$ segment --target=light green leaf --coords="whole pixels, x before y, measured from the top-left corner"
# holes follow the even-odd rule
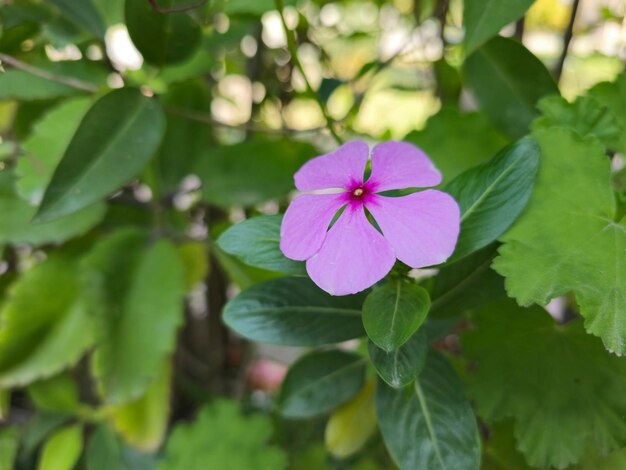
[[[18,429],[13,426],[8,426],[0,430],[0,470],[12,470],[15,468],[14,463],[19,447],[19,442]]]
[[[114,427],[127,443],[136,448],[146,451],[156,451],[161,445],[166,434],[170,410],[172,367],[168,359],[164,365],[159,376],[147,389],[144,395],[132,402],[109,410],[109,417]]]
[[[86,288],[85,283],[81,281],[77,263],[60,257],[52,257],[41,264],[24,273],[12,287],[0,313],[0,387],[8,387],[24,385],[39,379],[49,377],[76,363],[93,342],[92,323],[87,302],[82,294]]]
[[[436,277],[434,286],[431,293],[432,301],[429,318],[450,318],[459,316],[469,310],[482,306],[507,295],[505,294],[503,278],[490,268],[496,252],[495,246],[491,245],[457,262],[442,268]]]
[[[71,413],[76,411],[80,406],[78,389],[71,375],[66,373],[62,373],[50,378],[36,382],[30,385],[27,390],[30,397],[39,409],[51,411]]]
[[[614,82],[603,82],[596,85],[588,91],[588,95],[598,100],[604,105],[609,108],[617,121],[621,131],[621,140],[615,142],[616,146],[615,150],[626,153],[626,114],[624,110],[626,106],[626,73],[621,73]]]
[[[86,114],[72,139],[47,188],[41,205],[36,217],[38,221],[50,220],[77,211],[98,201],[116,190],[140,172],[156,149],[162,137],[164,126],[164,116],[156,100],[145,97],[136,89],[124,88],[107,93],[95,103]]]
[[[594,138],[582,138],[564,128],[534,131],[534,136],[541,146],[542,158],[535,190],[525,211],[512,228],[502,238],[503,244],[493,265],[494,269],[506,278],[506,291],[522,305],[537,303],[544,305],[554,298],[572,291],[575,295],[588,332],[601,337],[607,349],[619,355],[626,353],[626,320],[623,314],[626,308],[626,224],[615,221],[616,205],[610,182],[610,166],[601,144]]]
[[[337,342],[359,337],[365,334],[361,319],[361,307],[363,300],[363,295],[336,297],[327,294],[306,278],[279,278],[255,285],[239,294],[225,306],[223,318],[225,323],[239,334],[254,341],[297,346],[313,346]]]
[[[479,466],[481,450],[477,424],[469,402],[464,395],[462,384],[447,361],[437,353],[430,353],[424,369],[414,384],[407,389],[395,390],[379,380],[376,398],[376,405],[380,429],[384,440],[393,459],[402,470],[422,469],[427,470],[475,470]]]
[[[486,161],[507,144],[507,140],[494,128],[484,114],[475,112],[469,113],[462,113],[455,107],[444,107],[427,121],[425,129],[411,133],[404,139],[415,144],[424,150],[444,176],[444,182],[448,182],[464,171]]]
[[[106,402],[110,404],[121,405],[140,397],[154,380],[161,375],[163,360],[171,354],[175,344],[177,330],[183,320],[184,268],[176,249],[169,241],[161,240],[148,247],[142,233],[131,230],[118,232],[96,246],[85,263],[101,273],[103,284],[101,307],[97,313],[98,346],[93,357],[92,368]]]
[[[301,358],[291,366],[282,385],[278,405],[282,415],[292,418],[306,418],[325,413],[346,402],[357,394],[364,384],[366,362],[364,358],[356,354],[338,350],[330,350],[309,353]]]
[[[98,12],[90,0],[81,0],[77,2],[72,0],[51,0],[51,2],[57,6],[64,16],[78,26],[90,32],[96,37],[100,39],[104,38],[105,31],[103,23]]]
[[[92,102],[90,98],[75,98],[63,102],[48,112],[38,121],[33,126],[33,130],[30,136],[21,146],[25,153],[18,159],[15,172],[18,176],[17,187],[21,196],[29,200],[35,204],[39,203],[56,167],[61,159],[71,139]]]
[[[179,62],[190,56],[199,45],[202,37],[202,32],[199,25],[188,12],[178,12],[162,13],[157,11],[148,1],[140,0],[126,0],[125,7],[125,19],[129,34],[134,44],[146,61],[160,67],[166,64]],[[176,0],[162,0],[157,4],[164,9],[177,5]]]
[[[430,307],[430,299],[427,291],[417,284],[400,280],[395,280],[373,290],[367,297],[363,305],[362,317],[365,330],[369,338],[379,347],[388,352],[395,350],[403,344],[414,334],[424,321]]]
[[[521,17],[535,0],[465,0],[464,4],[463,21],[465,29],[465,38],[464,38],[466,53],[472,52],[476,47],[497,34],[505,26]]]
[[[464,65],[465,80],[481,108],[494,124],[508,136],[514,139],[520,138],[526,134],[533,119],[539,115],[535,105],[542,96],[559,93],[558,87],[543,63],[522,45],[514,40],[497,36],[485,44],[468,57]]]
[[[305,161],[319,153],[309,144],[281,138],[276,140],[252,140],[226,147],[216,146],[207,150],[200,160],[197,171],[203,182],[203,195],[208,202],[225,207],[236,205],[248,206],[286,195],[294,187],[293,175]]]
[[[304,263],[291,260],[285,257],[279,248],[280,238],[280,228],[282,220],[282,215],[273,215],[271,216],[259,216],[246,220],[235,225],[223,232],[217,242],[219,247],[226,252],[240,259],[246,264],[274,271],[302,275],[306,273]]]
[[[287,468],[287,457],[281,449],[268,444],[272,434],[272,427],[269,417],[257,414],[243,417],[240,413],[237,404],[223,400],[217,400],[202,409],[194,422],[189,424],[179,424],[175,427],[168,440],[164,458],[157,470],[204,470],[208,469],[233,470],[251,469],[260,470],[282,470]]]
[[[43,448],[38,465],[38,470],[72,470],[77,462],[82,451],[83,443],[83,436],[82,427],[78,424],[65,427],[57,431],[48,439]]]
[[[14,178],[9,171],[0,172],[0,214],[2,214],[2,224],[0,224],[0,243],[41,245],[49,243],[59,243],[87,232],[101,221],[105,214],[106,206],[101,203],[90,206],[56,220],[40,223],[30,222],[37,209],[18,197],[15,187]]]
[[[370,358],[380,377],[390,386],[396,388],[404,388],[416,379],[423,368],[428,350],[428,338],[426,332],[422,329],[417,332],[407,341],[403,345],[396,349],[388,352],[376,346],[373,342],[369,342],[368,349]]]
[[[502,150],[490,161],[465,172],[453,180],[446,188],[446,192],[453,196],[461,208],[461,230],[454,253],[449,262],[459,259],[493,242],[509,228],[518,217],[525,207],[533,190],[538,169],[540,152],[538,144],[530,138],[524,138]]]
[[[529,309],[523,309],[510,300],[504,300],[479,311],[474,318],[475,330],[466,332],[462,339],[463,349],[468,358],[476,363],[469,376],[471,394],[482,417],[490,422],[513,418],[517,446],[531,466],[542,468],[552,466],[563,468],[580,460],[587,449],[594,448],[602,454],[626,445],[626,404],[623,399],[626,392],[626,359],[616,357],[606,352],[598,339],[586,334],[579,320],[558,326],[546,311],[536,306]]]

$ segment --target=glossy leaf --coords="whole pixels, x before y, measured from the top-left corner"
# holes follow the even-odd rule
[[[491,119],[493,123],[509,137],[516,139],[526,134],[533,119],[539,115],[535,105],[542,96],[559,93],[558,87],[549,72],[539,59],[519,43],[511,39],[496,37],[482,46],[466,59],[464,66],[464,72],[467,85],[478,102],[481,109]]]
[[[444,107],[436,114],[428,119],[426,126],[423,130],[413,132],[406,136],[405,140],[413,143],[423,149],[443,174],[444,182],[448,182],[464,171],[486,161],[507,144],[507,140],[497,131],[484,114],[476,112],[462,113],[456,107]]]
[[[505,26],[521,17],[535,0],[465,0],[464,4],[463,19],[465,30],[465,38],[464,38],[466,53],[472,52],[475,48],[497,34]]]
[[[51,469],[58,470],[71,470],[77,462],[81,454],[83,445],[82,427],[77,424],[62,428],[50,436],[43,448],[38,465],[38,470],[47,470]]]
[[[347,340],[364,335],[361,316],[362,295],[334,297],[324,292],[306,278],[280,278],[255,285],[239,294],[226,305],[224,312],[224,322],[231,328],[242,336],[255,341],[296,346],[314,346]]]
[[[607,349],[620,355],[626,353],[626,321],[622,313],[626,310],[626,287],[623,281],[626,277],[626,221],[616,222],[616,204],[610,182],[610,165],[598,140],[594,138],[582,138],[563,127],[537,131],[533,134],[541,147],[542,159],[535,189],[527,208],[517,222],[502,238],[503,244],[493,265],[495,270],[506,278],[506,291],[522,305],[547,304],[551,299],[573,291],[588,332],[601,337]]]
[[[423,368],[428,350],[428,338],[424,330],[420,330],[401,346],[398,348],[388,352],[378,347],[373,343],[369,341],[368,348],[370,358],[380,377],[389,385],[394,388],[401,388],[405,387],[415,380]]]
[[[462,384],[447,361],[437,353],[430,353],[427,359],[426,365],[415,384],[406,389],[396,390],[379,381],[376,397],[376,405],[380,430],[389,451],[396,464],[403,470],[415,469],[434,470],[446,469],[471,470],[478,468],[480,460],[480,440],[476,421],[469,402],[464,395]]]
[[[232,205],[248,206],[286,195],[294,187],[293,175],[307,159],[319,154],[314,147],[305,143],[283,139],[276,140],[252,140],[226,147],[214,147],[207,150],[200,160],[197,171],[203,182],[203,195],[208,202],[225,207]]]
[[[137,90],[124,88],[109,93],[98,100],[86,114],[55,171],[51,181],[45,192],[42,203],[36,217],[39,222],[56,218],[75,212],[100,200],[126,183],[142,169],[157,147],[162,137],[164,126],[163,114],[156,100],[145,97]]]
[[[464,334],[462,338],[463,350],[475,365],[469,376],[471,396],[476,403],[481,416],[489,422],[513,418],[517,446],[531,466],[564,468],[580,460],[586,450],[593,449],[603,454],[626,446],[626,423],[623,419],[626,409],[623,397],[626,392],[626,360],[609,354],[598,339],[585,333],[580,320],[558,326],[546,311],[536,306],[525,310],[509,299],[493,304],[478,312],[474,317],[475,329]]]
[[[0,387],[4,388],[28,384],[38,379],[49,377],[77,362],[83,354],[93,343],[92,322],[89,311],[89,305],[82,295],[86,285],[81,281],[78,266],[73,261],[58,257],[53,257],[23,274],[12,287],[0,313],[2,321],[0,328]]]
[[[336,410],[330,417],[325,428],[325,445],[330,454],[337,458],[344,459],[360,451],[377,429],[377,422],[374,398],[376,381],[371,380],[359,391],[356,396]]]
[[[246,264],[270,270],[292,274],[299,274],[304,275],[306,272],[304,263],[291,260],[285,257],[279,247],[282,215],[274,215],[270,216],[259,216],[246,220],[235,225],[224,231],[218,240],[219,247],[226,252],[240,259]]]
[[[313,352],[304,356],[291,366],[283,382],[278,403],[281,414],[291,418],[305,418],[325,413],[346,402],[357,394],[363,385],[366,365],[365,359],[357,354],[336,350]]]
[[[460,259],[494,241],[513,224],[525,207],[532,193],[539,165],[540,150],[538,144],[530,138],[524,138],[504,149],[488,162],[465,172],[453,180],[446,188],[446,192],[453,196],[461,208],[461,230],[454,253],[449,262]]]
[[[427,291],[416,284],[402,281],[391,281],[381,287],[375,288],[367,297],[363,305],[363,323],[368,336],[376,345],[388,352],[395,350],[402,345],[411,337],[424,321],[430,307],[430,299]]]
[[[162,240],[148,247],[144,236],[138,232],[128,230],[118,232],[96,246],[86,262],[102,276],[103,290],[100,301],[101,308],[97,312],[98,345],[93,358],[93,370],[105,400],[111,404],[124,404],[141,397],[151,383],[161,375],[163,360],[171,354],[176,340],[176,331],[183,321],[184,269],[176,249],[168,241]]]
[[[243,416],[236,403],[224,400],[218,400],[202,408],[193,423],[181,423],[175,426],[168,440],[165,451],[165,456],[157,470],[203,470],[207,469],[234,470],[250,469],[267,470],[283,470],[287,468],[287,457],[281,448],[267,444],[272,435],[272,427],[269,417],[258,414]]]
[[[157,66],[162,66],[166,64],[179,62],[190,56],[200,44],[202,33],[199,25],[188,12],[180,12],[162,13],[157,11],[149,2],[141,0],[126,0],[125,7],[125,19],[129,34],[134,44],[146,61]],[[162,8],[168,8],[178,4],[175,0],[162,0],[157,4]]]

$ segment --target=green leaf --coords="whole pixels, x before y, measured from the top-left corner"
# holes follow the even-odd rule
[[[202,36],[202,32],[199,25],[188,12],[161,13],[151,6],[150,2],[142,0],[126,0],[125,7],[125,19],[129,34],[134,44],[147,62],[160,67],[166,64],[179,62],[190,56],[200,44]],[[167,8],[177,5],[176,0],[162,0],[157,4],[162,8]]]
[[[51,181],[45,192],[42,203],[36,217],[37,221],[47,221],[77,211],[98,201],[117,189],[139,173],[157,148],[163,134],[164,120],[162,111],[156,100],[145,97],[137,89],[123,88],[106,94],[96,102],[86,114],[55,171]]]
[[[444,107],[436,114],[428,119],[425,129],[411,133],[404,138],[424,150],[443,174],[444,182],[448,182],[464,171],[486,161],[507,144],[507,140],[499,133],[482,113],[462,113],[456,107]]]
[[[38,465],[38,470],[69,470],[73,469],[79,458],[82,451],[83,441],[82,427],[78,424],[65,427],[55,432],[47,441],[43,448],[41,456]]]
[[[161,375],[163,360],[171,354],[176,340],[176,331],[183,321],[184,267],[176,249],[169,241],[161,240],[148,247],[142,233],[131,230],[118,232],[96,246],[85,263],[101,273],[103,288],[100,301],[101,308],[97,311],[98,333],[98,345],[93,358],[92,369],[107,403],[118,405],[127,403],[141,396],[153,381]]]
[[[217,243],[222,250],[240,259],[245,263],[249,265],[279,272],[304,275],[306,272],[304,263],[291,260],[285,257],[279,248],[280,236],[280,228],[282,220],[282,215],[274,215],[272,216],[258,216],[239,223],[231,227],[222,233]]]
[[[437,353],[430,353],[427,358],[426,365],[414,385],[402,390],[395,390],[379,380],[376,398],[376,404],[380,430],[391,456],[401,469],[438,469],[470,470],[478,468],[480,460],[480,442],[476,420],[468,400],[464,395],[462,384],[447,361]]]
[[[71,214],[52,221],[41,223],[32,223],[31,221],[37,209],[18,197],[15,187],[14,178],[9,171],[0,172],[0,212],[3,222],[0,226],[0,244],[24,244],[41,245],[51,243],[59,243],[74,237],[82,235],[87,232],[101,221],[105,214],[106,206],[101,203],[90,206]]]
[[[423,368],[428,350],[428,338],[426,332],[422,329],[417,332],[407,341],[403,345],[396,349],[388,352],[376,346],[373,342],[369,342],[368,349],[370,358],[380,377],[390,386],[396,388],[404,388],[416,379]]]
[[[539,166],[540,149],[537,143],[530,138],[524,138],[502,150],[490,161],[467,171],[456,178],[446,187],[446,191],[455,198],[461,209],[461,230],[454,253],[449,262],[459,259],[486,246],[498,238],[514,223],[525,207],[532,193]]]
[[[122,457],[122,448],[114,432],[106,425],[100,425],[93,434],[88,445],[86,455],[86,466],[87,470],[126,470]]]
[[[71,139],[92,102],[90,98],[75,98],[63,102],[58,106],[49,111],[33,125],[33,129],[29,138],[22,143],[21,148],[25,153],[18,159],[15,172],[18,176],[17,187],[21,196],[35,204],[39,203],[56,167],[60,161]]]
[[[14,425],[0,429],[0,470],[11,470],[15,468],[14,464],[17,454],[19,446],[18,429]]]
[[[241,416],[237,404],[223,400],[217,400],[201,409],[194,423],[176,425],[167,442],[164,459],[158,467],[158,470],[204,470],[209,469],[232,470],[252,469],[259,470],[282,470],[287,468],[287,457],[281,449],[267,444],[272,435],[272,426],[269,417],[257,414]]]
[[[581,136],[595,135],[608,149],[620,149],[621,134],[624,132],[620,127],[616,116],[609,110],[608,106],[604,105],[598,100],[590,96],[581,96],[571,103],[559,96],[550,96],[541,99],[537,106],[543,115],[533,122],[533,129],[544,129],[556,126],[567,127],[574,130]]]
[[[89,313],[89,307],[82,294],[87,286],[81,280],[77,263],[60,257],[52,257],[22,275],[12,287],[0,313],[0,388],[24,385],[39,379],[49,377],[76,363],[93,342],[92,323]]]
[[[318,153],[312,145],[283,138],[276,140],[252,140],[226,147],[215,147],[208,149],[199,162],[197,173],[203,181],[203,195],[208,202],[225,207],[236,205],[249,206],[286,195],[293,187],[293,175],[305,161]]]
[[[96,37],[100,39],[104,39],[105,30],[104,25],[100,17],[98,12],[90,0],[81,0],[78,2],[71,0],[51,0],[51,2],[57,6],[64,16],[78,26],[85,29],[90,32]]]
[[[50,411],[73,413],[80,407],[78,389],[71,375],[66,373],[62,373],[47,379],[31,384],[28,388],[28,393],[30,397],[39,409]]]
[[[282,415],[292,418],[306,418],[325,413],[330,411],[354,397],[361,389],[364,383],[366,363],[364,358],[356,354],[338,350],[329,350],[309,353],[301,358],[291,366],[282,385],[278,405]]]
[[[483,306],[506,295],[503,278],[490,268],[496,252],[495,246],[489,246],[457,262],[442,268],[436,277],[434,286],[431,294],[432,302],[428,318],[448,318],[460,316],[466,311]]]
[[[470,53],[478,46],[497,34],[505,26],[521,17],[535,0],[465,0],[464,4],[463,21],[465,29],[465,38],[464,38],[466,53]]]
[[[616,205],[610,182],[610,162],[596,138],[580,138],[570,130],[562,128],[535,131],[533,135],[540,145],[542,157],[535,190],[525,211],[515,224],[501,239],[504,243],[499,250],[500,256],[494,260],[493,268],[506,278],[506,291],[522,305],[537,303],[544,305],[554,298],[572,291],[575,295],[588,332],[601,337],[607,349],[619,355],[626,353],[626,321],[622,313],[626,310],[626,221],[616,222]]]
[[[519,138],[526,134],[533,119],[539,115],[536,109],[536,105],[541,96],[559,93],[558,87],[543,63],[522,45],[514,40],[497,36],[485,44],[468,57],[464,65],[464,72],[467,85],[482,109],[496,126],[508,136],[514,139]]]
[[[199,157],[210,144],[211,140],[211,128],[205,123],[193,121],[178,114],[183,113],[210,113],[210,97],[205,82],[195,80],[174,85],[162,98],[163,105],[168,112],[165,133],[155,159],[155,164],[158,171],[160,187],[160,192],[167,194],[177,190],[183,178],[193,173]]]
[[[274,0],[225,0],[224,11],[228,14],[248,14],[260,16],[269,11],[277,9]],[[283,5],[295,5],[296,0],[285,0]]]
[[[373,290],[367,297],[363,305],[362,317],[365,330],[369,338],[378,346],[388,352],[395,350],[403,344],[414,334],[424,321],[430,307],[430,299],[427,291],[423,288],[416,284],[399,280],[395,280]]]
[[[361,319],[361,307],[363,300],[363,295],[337,297],[331,296],[320,289],[306,278],[279,278],[255,285],[239,294],[226,305],[223,318],[225,323],[239,334],[254,341],[296,346],[313,346],[337,342],[359,337],[365,334]]]
[[[614,144],[616,150],[626,154],[626,113],[623,111],[626,106],[626,73],[621,73],[613,83],[609,82],[603,82],[596,85],[589,90],[588,94],[592,97],[598,100],[609,109],[616,119],[621,130],[621,140],[617,140]]]
[[[558,326],[546,311],[537,306],[524,310],[509,299],[491,305],[480,311],[474,317],[475,329],[464,334],[462,338],[463,349],[468,358],[476,363],[469,376],[470,392],[482,417],[490,422],[513,418],[515,422],[515,435],[517,446],[531,466],[543,468],[551,466],[564,468],[580,459],[587,449],[593,448],[604,454],[626,445],[626,405],[623,399],[626,392],[626,359],[613,356],[606,352],[598,339],[586,334],[579,320]]]
[[[156,451],[161,445],[166,434],[170,411],[171,388],[170,383],[172,379],[172,367],[168,359],[164,364],[158,378],[148,387],[144,395],[132,402],[110,410],[110,419],[115,429],[126,442],[136,448],[146,451]]]

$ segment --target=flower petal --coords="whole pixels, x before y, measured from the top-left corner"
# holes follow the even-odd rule
[[[289,206],[282,221],[281,230],[280,249],[286,257],[296,260],[306,260],[319,250],[326,235],[330,223],[337,212],[347,201],[346,193],[338,194],[304,194],[297,197]]]
[[[362,183],[365,169],[369,155],[369,148],[366,142],[355,140],[341,146],[333,152],[312,159],[305,163],[296,173],[294,178],[297,189],[305,191],[334,188],[343,188],[350,189],[353,185]]]
[[[332,295],[346,295],[359,292],[371,286],[383,278],[393,267],[395,260],[394,252],[389,242],[367,221],[362,204],[352,204],[347,206],[344,212],[330,229],[319,251],[306,262],[307,271],[312,280],[321,288]]]
[[[375,146],[372,152],[372,173],[367,183],[373,192],[378,192],[397,189],[430,187],[438,185],[442,179],[441,174],[423,151],[414,145],[405,142],[389,141]]]
[[[460,210],[455,200],[448,194],[435,190],[427,190],[401,197],[387,197],[376,195],[369,199],[366,207],[371,213],[381,229],[385,238],[391,243],[399,260],[414,268],[435,265],[441,263],[450,257],[454,250],[457,241],[460,228]]]

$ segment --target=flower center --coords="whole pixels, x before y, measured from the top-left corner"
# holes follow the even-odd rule
[[[364,192],[365,191],[361,188],[356,188],[353,192],[353,196],[358,197],[362,196]]]

